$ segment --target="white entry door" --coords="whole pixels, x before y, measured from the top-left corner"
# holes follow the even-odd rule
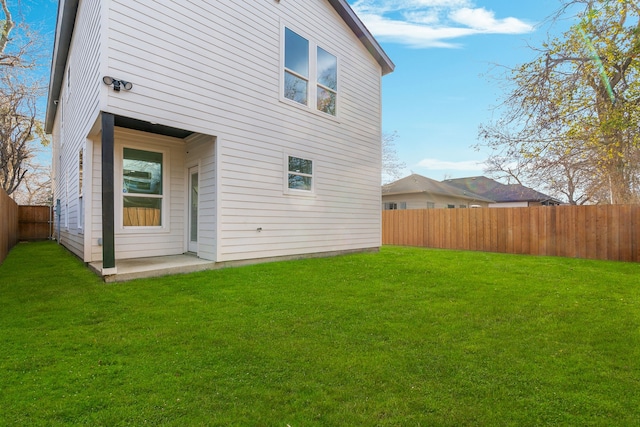
[[[189,168],[189,211],[188,232],[189,236],[188,251],[196,253],[198,252],[198,229],[199,191],[199,176],[197,167]]]

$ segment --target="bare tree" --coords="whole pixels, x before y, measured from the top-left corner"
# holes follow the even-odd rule
[[[405,163],[401,161],[397,154],[395,143],[397,136],[397,132],[385,133],[382,140],[382,183],[387,183],[401,178],[403,171],[406,167]]]
[[[24,26],[16,26],[7,4],[7,0],[0,0],[0,4],[5,19],[0,21],[0,185],[10,196],[20,188],[35,188],[43,179],[34,175],[35,182],[30,182],[29,172],[36,169],[33,162],[39,143],[43,146],[48,144],[42,123],[38,119],[37,100],[44,93],[43,85],[28,74],[37,67],[38,47],[41,40]],[[13,32],[19,28],[18,34]]]
[[[0,66],[12,65],[13,62],[10,57],[4,53],[6,49],[9,40],[9,36],[12,30],[15,25],[11,14],[8,8],[6,0],[0,0],[0,4],[2,8],[5,18],[3,21],[2,26],[0,30]]]
[[[28,175],[29,179],[25,179],[16,192],[12,195],[16,203],[20,205],[52,205],[51,174],[51,166],[30,162],[28,166],[29,171]]]
[[[563,194],[572,203],[626,203],[639,201],[640,169],[638,163],[640,140],[640,0],[565,0],[555,18],[579,6],[582,10],[576,17],[576,23],[560,38],[552,39],[536,50],[537,58],[512,70],[508,78],[512,86],[503,103],[503,114],[499,120],[481,126],[479,148],[488,147],[492,152],[488,168],[490,172],[509,175],[519,180],[534,181]]]

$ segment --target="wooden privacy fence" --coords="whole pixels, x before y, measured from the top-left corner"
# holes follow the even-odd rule
[[[595,206],[567,206],[516,208],[440,209],[382,211],[382,244],[522,254],[556,256],[640,262],[640,205],[599,205]]]
[[[18,206],[6,193],[3,189],[0,189],[0,264],[4,261],[8,253],[11,249],[18,241]]]
[[[53,216],[52,207],[48,206],[19,206],[19,241],[29,241],[46,240],[51,237]]]

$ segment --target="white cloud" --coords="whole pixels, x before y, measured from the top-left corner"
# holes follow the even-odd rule
[[[510,17],[500,19],[495,17],[495,12],[482,8],[475,7],[471,0],[358,0],[353,3],[352,7],[374,35],[381,40],[403,44],[416,48],[445,47],[458,47],[454,40],[459,38],[476,34],[519,34],[533,31],[533,26],[518,18]]]
[[[528,24],[515,18],[506,18],[501,20],[495,19],[495,13],[482,8],[463,8],[452,11],[450,18],[455,22],[464,25],[482,32],[489,33],[517,34],[529,32],[533,28]]]
[[[444,170],[469,171],[482,171],[484,167],[484,161],[471,160],[467,161],[450,161],[427,158],[422,160],[418,164],[417,166],[425,168],[429,170],[435,170],[439,171]]]

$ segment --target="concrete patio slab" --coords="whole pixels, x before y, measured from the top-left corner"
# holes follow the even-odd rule
[[[106,283],[125,281],[142,278],[156,277],[173,274],[182,274],[205,270],[220,268],[220,265],[212,261],[197,258],[195,255],[184,254],[178,255],[117,260],[114,274],[103,275],[103,267],[102,262],[97,262],[89,263],[89,268],[104,279]]]

